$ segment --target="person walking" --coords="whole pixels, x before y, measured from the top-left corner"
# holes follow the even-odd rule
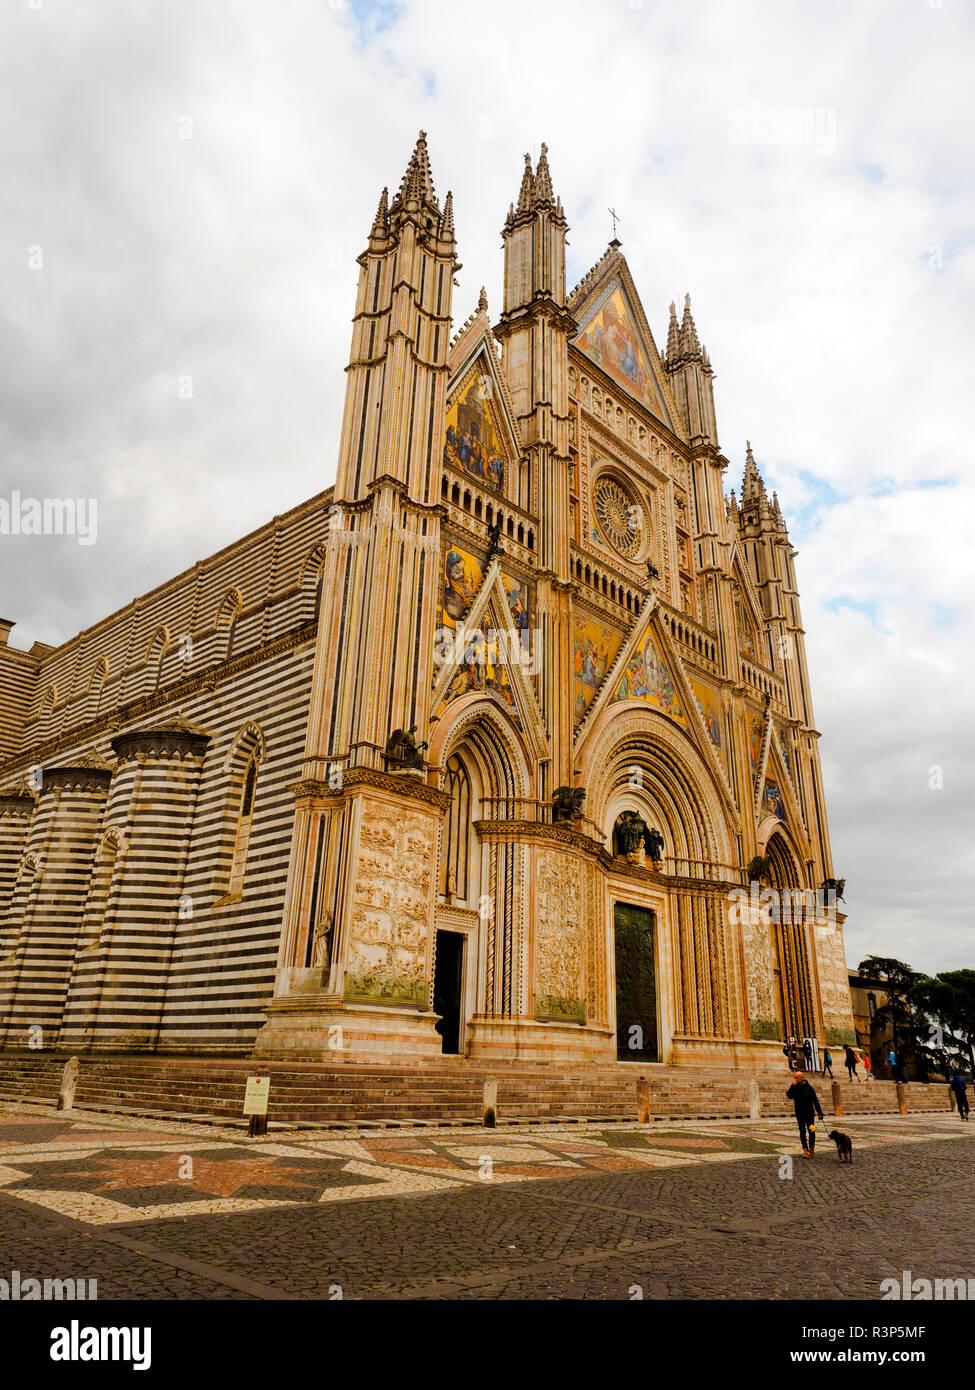
[[[832,1055],[828,1048],[824,1052],[822,1074],[824,1076],[828,1073],[831,1079],[833,1078],[832,1065]]]
[[[824,1118],[817,1094],[803,1072],[797,1069],[793,1074],[793,1083],[787,1091],[787,1098],[792,1100],[802,1146],[803,1157],[814,1158],[816,1134],[815,1127],[815,1117]]]
[[[862,1055],[864,1071],[864,1081],[871,1081],[874,1079],[869,1052],[864,1050]]]
[[[848,1073],[849,1081],[861,1079],[857,1076],[857,1055],[850,1045],[845,1045],[845,1056],[844,1060]]]
[[[897,1071],[897,1054],[892,1046],[888,1054],[888,1064],[890,1068],[892,1080],[898,1080]]]
[[[802,1047],[804,1062],[804,1069],[807,1073],[812,1070],[812,1045],[810,1039],[807,1038],[802,1041]]]
[[[900,1049],[896,1056],[896,1071],[895,1073],[897,1081],[904,1084],[908,1084],[908,1079],[906,1073],[906,1056],[904,1050]]]
[[[969,1103],[967,1097],[967,1088],[966,1083],[960,1072],[956,1071],[949,1084],[955,1098],[959,1115],[962,1120],[969,1121]]]

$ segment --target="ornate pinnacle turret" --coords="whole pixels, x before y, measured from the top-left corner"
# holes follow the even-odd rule
[[[760,504],[765,497],[765,489],[764,484],[755,462],[751,447],[750,441],[746,441],[746,456],[742,488],[742,506],[746,508],[751,505]]]
[[[532,201],[532,207],[538,206],[542,202],[554,202],[554,196],[547,156],[547,146],[543,141],[534,181]]]
[[[487,312],[488,304],[485,287],[481,286],[478,302],[478,312]]]
[[[443,214],[441,220],[440,228],[441,236],[445,239],[452,239],[454,235],[453,207],[452,192],[448,191],[445,200]]]
[[[696,328],[690,306],[690,295],[686,293],[683,316],[680,329],[680,339],[682,354],[691,357],[696,357],[700,355],[700,346]]]
[[[679,330],[675,304],[672,300],[669,307],[670,316],[666,349],[666,358],[669,363],[675,363],[680,355],[680,349]]]
[[[388,208],[389,204],[388,195],[388,188],[384,187],[379,202],[376,215],[370,236],[380,238],[385,236],[388,231]]]
[[[737,523],[739,516],[739,509],[734,489],[733,488],[727,500],[726,507],[728,516]]]
[[[415,201],[421,203],[427,202],[437,209],[438,206],[432,178],[426,144],[426,134],[421,130],[400,186],[398,197],[402,202]]]
[[[517,212],[525,212],[529,211],[534,193],[535,179],[532,169],[530,154],[525,154],[525,166],[517,206]]]

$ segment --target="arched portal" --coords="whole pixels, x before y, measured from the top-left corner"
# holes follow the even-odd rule
[[[441,1017],[438,1026],[445,1052],[466,1052],[473,1020],[478,1016],[506,1019],[517,1015],[521,1007],[522,893],[524,851],[494,827],[504,823],[529,790],[528,765],[520,738],[505,716],[483,699],[476,699],[460,711],[449,729],[430,749],[434,757],[439,742],[442,787],[451,797],[442,829],[438,870],[438,901],[434,967],[434,1009]]]
[[[775,971],[786,1037],[813,1038],[817,1035],[810,962],[811,952],[803,905],[804,894],[800,866],[792,846],[781,831],[775,829],[768,839],[764,853],[769,866],[769,886],[776,890],[779,920],[773,924],[776,949]]]

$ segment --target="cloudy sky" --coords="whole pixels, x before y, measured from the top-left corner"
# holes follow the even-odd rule
[[[848,958],[891,953],[927,970],[974,965],[973,676],[970,322],[975,311],[970,83],[975,64],[975,15],[961,0],[860,0],[856,3],[726,0],[495,1],[493,5],[292,0],[5,0],[0,22],[0,494],[98,498],[98,544],[82,548],[72,538],[0,538],[0,614],[17,622],[11,643],[57,642],[333,481],[357,266],[382,184],[397,185],[420,127],[426,130],[438,193],[453,188],[462,269],[454,313],[466,318],[483,283],[497,313],[502,269],[499,228],[519,185],[523,154],[547,140],[554,178],[569,217],[573,284],[606,249],[610,205],[659,346],[666,340],[667,304],[687,292],[716,370],[719,431],[736,486],[748,437],[769,485],[777,489],[795,539],[837,874],[848,878]],[[783,112],[809,111],[812,140],[783,139]]]

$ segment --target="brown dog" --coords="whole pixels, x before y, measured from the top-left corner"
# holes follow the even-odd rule
[[[839,1131],[828,1131],[828,1137],[836,1144],[838,1160],[841,1163],[845,1161],[852,1164],[853,1160],[852,1155],[852,1141],[849,1136]]]

